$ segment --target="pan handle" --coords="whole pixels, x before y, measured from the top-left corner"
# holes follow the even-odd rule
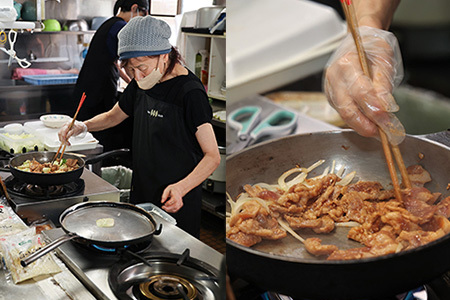
[[[128,154],[130,151],[130,149],[122,148],[124,149],[118,149],[106,152],[103,153],[89,158],[85,159],[85,164],[94,164],[103,160],[109,157],[120,155]]]
[[[77,237],[79,236],[74,233],[69,233],[65,235],[64,235],[42,248],[27,257],[20,262],[23,268],[24,267],[25,267],[43,256],[58,247],[64,243]]]
[[[157,230],[152,234],[157,235],[161,234],[163,225],[161,223]]]

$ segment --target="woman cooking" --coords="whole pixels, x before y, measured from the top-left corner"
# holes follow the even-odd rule
[[[117,0],[114,6],[114,16],[104,22],[98,29],[93,37],[79,75],[72,99],[74,109],[78,104],[79,100],[84,92],[89,95],[79,113],[78,118],[81,120],[86,120],[111,109],[117,101],[117,87],[119,75],[127,82],[131,81],[128,77],[117,65],[118,32],[125,26],[130,19],[136,16],[143,16],[147,15],[149,5],[147,0]],[[123,124],[120,127],[112,128],[108,130],[95,133],[94,135],[104,147],[104,150],[107,151],[121,147],[118,141],[118,134],[124,131],[127,127]],[[115,135],[115,141],[112,140]],[[126,138],[123,138],[125,143]]]
[[[87,131],[98,131],[117,125],[129,117],[133,117],[133,173],[131,197],[131,203],[154,202],[176,218],[178,227],[199,238],[201,206],[201,183],[216,169],[220,162],[220,157],[214,132],[211,124],[212,112],[204,87],[198,78],[181,64],[179,52],[168,43],[171,32],[167,23],[149,16],[133,18],[119,33],[119,42],[118,53],[123,67],[132,80],[124,92],[118,103],[110,110],[84,122],[76,122],[71,130],[66,126],[59,131],[60,141],[66,141],[71,136]]]

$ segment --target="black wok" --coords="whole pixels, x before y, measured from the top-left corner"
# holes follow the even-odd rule
[[[417,287],[437,277],[450,269],[450,235],[420,247],[395,254],[366,259],[345,261],[330,261],[312,256],[304,250],[303,245],[288,234],[288,237],[278,241],[265,241],[250,248],[242,246],[227,239],[227,264],[229,275],[241,278],[266,290],[277,292],[296,298],[321,299],[379,299],[401,293]],[[362,137],[352,131],[340,131],[291,136],[263,143],[227,157],[227,190],[233,199],[241,192],[244,184],[252,184],[260,182],[274,183],[281,174],[297,164],[308,167],[321,158],[328,161],[310,175],[320,175],[326,166],[330,166],[335,159],[337,168],[344,164],[348,172],[357,171],[357,179],[379,181],[385,188],[391,188],[389,174],[381,147],[381,143],[376,140]],[[407,166],[419,163],[430,172],[433,180],[425,186],[433,192],[441,192],[443,197],[449,196],[450,192],[446,189],[450,179],[450,148],[429,140],[408,135],[400,148]],[[338,230],[330,234],[318,236],[326,243],[333,243],[343,249],[362,246],[345,238],[348,230]],[[305,230],[298,232],[305,237],[315,235]],[[423,159],[419,159],[419,152],[424,155]]]
[[[130,149],[119,149],[117,150],[109,151],[85,160],[78,156],[71,154],[64,154],[63,159],[74,159],[78,160],[79,168],[68,172],[47,174],[43,173],[35,173],[19,170],[17,167],[23,164],[27,160],[32,160],[33,158],[40,163],[44,163],[52,161],[55,156],[56,152],[30,152],[16,155],[9,160],[9,169],[4,169],[11,171],[12,175],[18,179],[26,183],[44,186],[66,184],[77,180],[82,174],[86,164],[92,164],[100,161],[106,158],[120,154],[128,153]]]
[[[49,252],[67,241],[72,240],[78,243],[88,245],[93,245],[110,249],[124,249],[132,245],[143,243],[149,243],[153,240],[153,235],[159,235],[162,230],[162,225],[157,229],[156,223],[152,215],[143,209],[131,204],[115,202],[90,202],[80,203],[70,207],[61,214],[59,219],[62,229],[67,233],[21,261],[21,265],[25,267]],[[98,227],[97,220],[104,218],[112,218],[115,224],[111,227]]]

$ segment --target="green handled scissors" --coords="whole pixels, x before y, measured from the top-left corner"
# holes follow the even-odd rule
[[[227,125],[238,131],[237,136],[237,140],[229,145],[227,148],[227,154],[230,154],[239,151],[252,144],[262,137],[267,136],[282,136],[291,133],[296,127],[298,117],[296,113],[282,109],[278,109],[274,111],[265,118],[261,120],[261,116],[262,108],[258,106],[244,106],[232,112],[227,119]]]

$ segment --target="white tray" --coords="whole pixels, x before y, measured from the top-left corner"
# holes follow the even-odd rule
[[[329,55],[333,52],[346,33],[345,23],[333,9],[327,6],[303,0],[261,0],[257,1],[232,1],[227,8],[230,16],[228,25],[227,50],[227,102],[242,99],[252,93],[259,93],[267,91],[318,72],[324,67]],[[251,85],[251,90],[243,88],[244,85]],[[276,78],[271,78],[272,74],[282,74]]]
[[[58,138],[58,128],[52,128],[46,127],[41,121],[25,122],[24,126],[28,131],[34,133],[41,140],[44,145],[45,149],[49,151],[57,151],[61,143]],[[99,142],[94,138],[92,134],[88,132],[85,137],[81,138],[76,137],[72,137],[68,140],[72,145],[66,147],[66,151],[76,151],[92,149],[96,148]]]

